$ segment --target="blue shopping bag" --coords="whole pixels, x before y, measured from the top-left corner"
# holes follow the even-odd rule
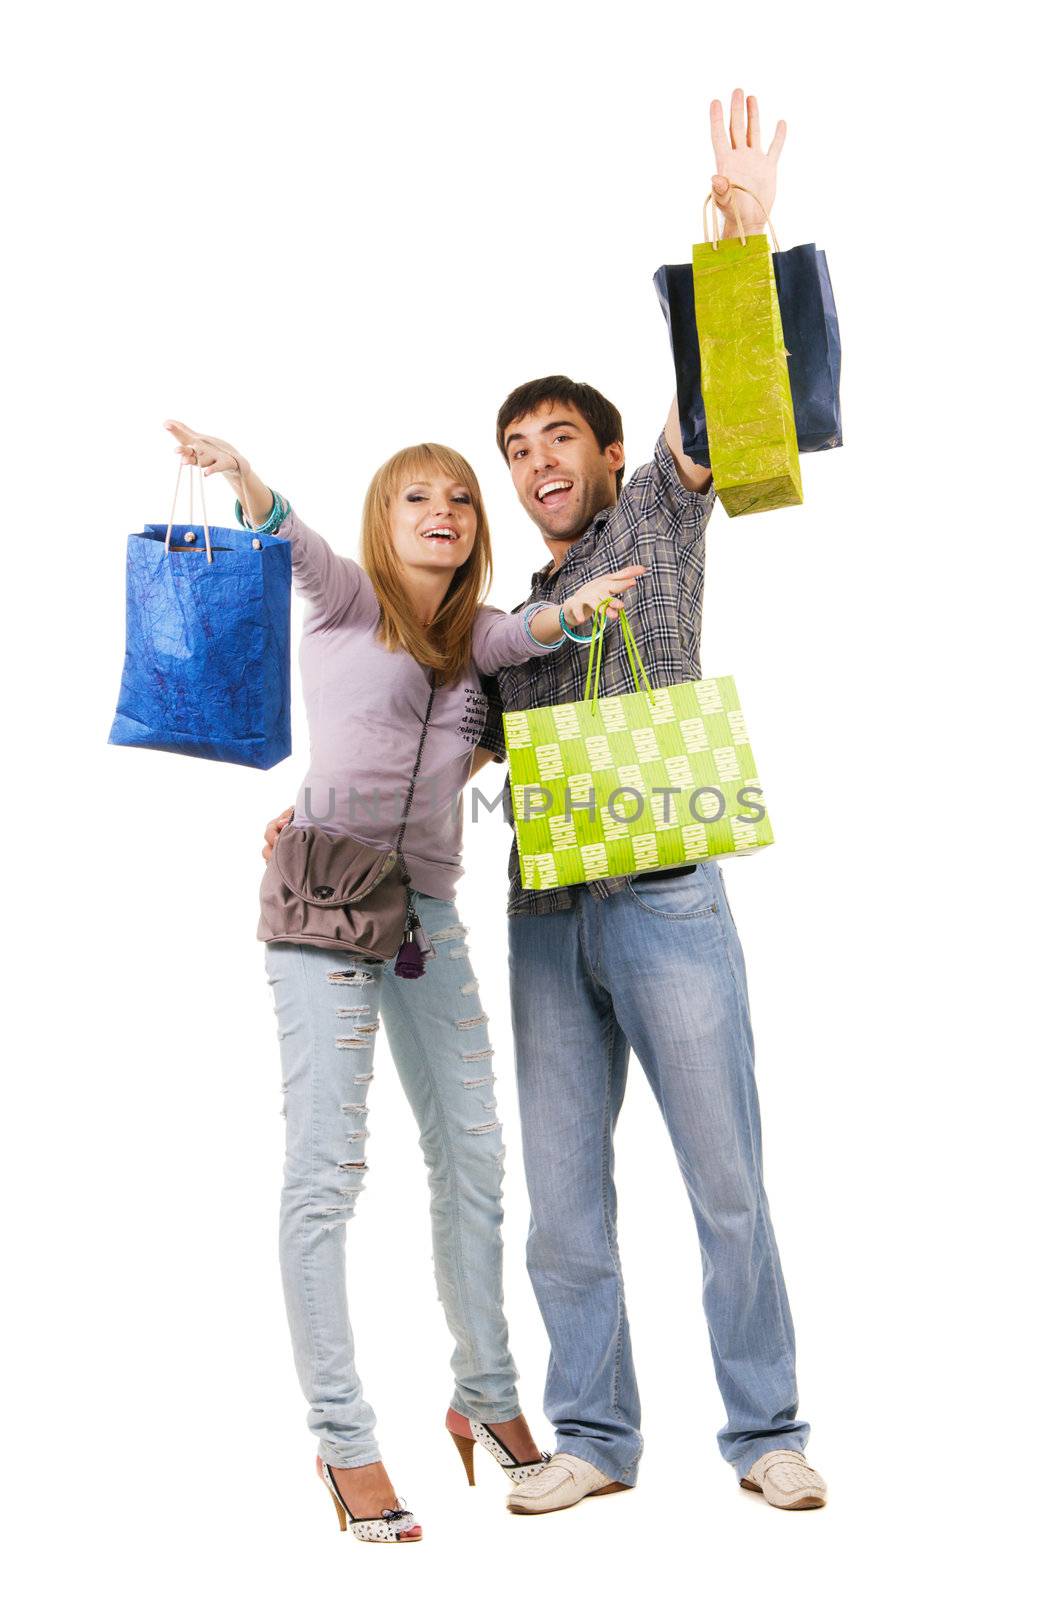
[[[661,309],[668,327],[676,376],[676,388],[683,450],[688,457],[701,466],[711,466],[702,391],[699,339],[696,327],[692,264],[659,266],[653,280]]]
[[[835,302],[825,252],[808,243],[772,256],[788,366],[798,447],[803,454],[838,447],[843,443],[840,410],[840,335]],[[685,453],[702,467],[711,465],[701,386],[700,349],[695,319],[692,265],[661,266],[654,275],[654,285],[669,331],[675,368],[682,442]]]
[[[840,339],[836,308],[825,252],[808,243],[773,255],[773,261],[800,451],[813,452],[839,447],[843,443],[840,410]]]
[[[128,538],[126,564],[126,650],[118,703],[108,742],[168,751],[267,770],[290,755],[290,633],[291,551],[287,540],[256,536],[249,530],[177,522],[167,524],[150,524]]]

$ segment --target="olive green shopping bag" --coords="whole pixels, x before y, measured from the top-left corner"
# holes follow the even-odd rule
[[[624,610],[619,615],[633,674],[645,683],[644,691],[598,698],[607,601],[595,613],[583,700],[502,715],[510,769],[513,813],[523,888],[537,890],[654,870],[719,856],[751,853],[774,842],[733,678],[721,677],[651,689]]]
[[[701,359],[701,382],[714,483],[728,516],[736,516],[802,503],[802,487],[788,367],[770,245],[763,233],[722,240],[718,236],[717,204],[712,194],[705,203],[705,244],[693,246],[693,272],[696,320]],[[707,207],[712,203],[712,241],[707,240]]]

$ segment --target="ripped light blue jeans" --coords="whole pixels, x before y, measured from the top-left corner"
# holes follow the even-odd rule
[[[452,1407],[483,1422],[507,1421],[520,1412],[502,1302],[501,1190],[504,1150],[493,1094],[492,1049],[455,902],[417,894],[417,910],[438,951],[419,980],[396,978],[393,965],[310,945],[266,944],[266,975],[272,988],[281,1050],[287,1140],[280,1222],[281,1271],[298,1377],[310,1408],[308,1422],[326,1464],[352,1468],[380,1460],[374,1412],[364,1397],[354,1362],[345,1270],[345,1232],[366,1175],[367,1101],[373,1075],[374,1044],[381,1017],[400,1080],[416,1119],[428,1172],[436,1283],[454,1341]]]

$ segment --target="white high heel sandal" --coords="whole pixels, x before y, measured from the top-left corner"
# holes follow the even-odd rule
[[[550,1452],[544,1452],[534,1461],[519,1463],[512,1454],[488,1425],[466,1417],[451,1408],[447,1413],[446,1425],[465,1467],[469,1485],[474,1486],[474,1447],[477,1442],[497,1461],[512,1483],[520,1484],[538,1473],[550,1460]]]
[[[335,1508],[341,1532],[347,1531],[348,1525],[355,1538],[364,1542],[393,1543],[418,1542],[422,1537],[422,1530],[411,1512],[399,1505],[382,1511],[378,1517],[356,1517],[346,1504],[336,1482],[332,1467],[317,1459],[317,1471],[329,1492]]]

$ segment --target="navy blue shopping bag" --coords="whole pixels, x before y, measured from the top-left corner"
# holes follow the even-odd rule
[[[835,303],[825,252],[808,243],[772,255],[789,371],[799,449],[808,453],[839,447],[843,443],[840,408],[840,337]]]
[[[290,755],[290,630],[291,556],[289,542],[242,529],[175,523],[149,524],[128,538],[126,564],[126,648],[119,699],[108,742],[173,752],[266,769]]]
[[[772,254],[788,365],[798,446],[803,453],[835,448],[842,444],[840,405],[840,338],[837,314],[825,252],[810,244]],[[654,275],[654,286],[669,329],[674,361],[683,449],[692,460],[706,467],[711,463],[701,386],[700,351],[695,319],[692,265],[661,266]]]
[[[653,281],[669,332],[676,377],[676,388],[683,450],[688,457],[701,466],[711,466],[702,391],[699,341],[696,327],[692,264],[662,265],[656,270]]]

